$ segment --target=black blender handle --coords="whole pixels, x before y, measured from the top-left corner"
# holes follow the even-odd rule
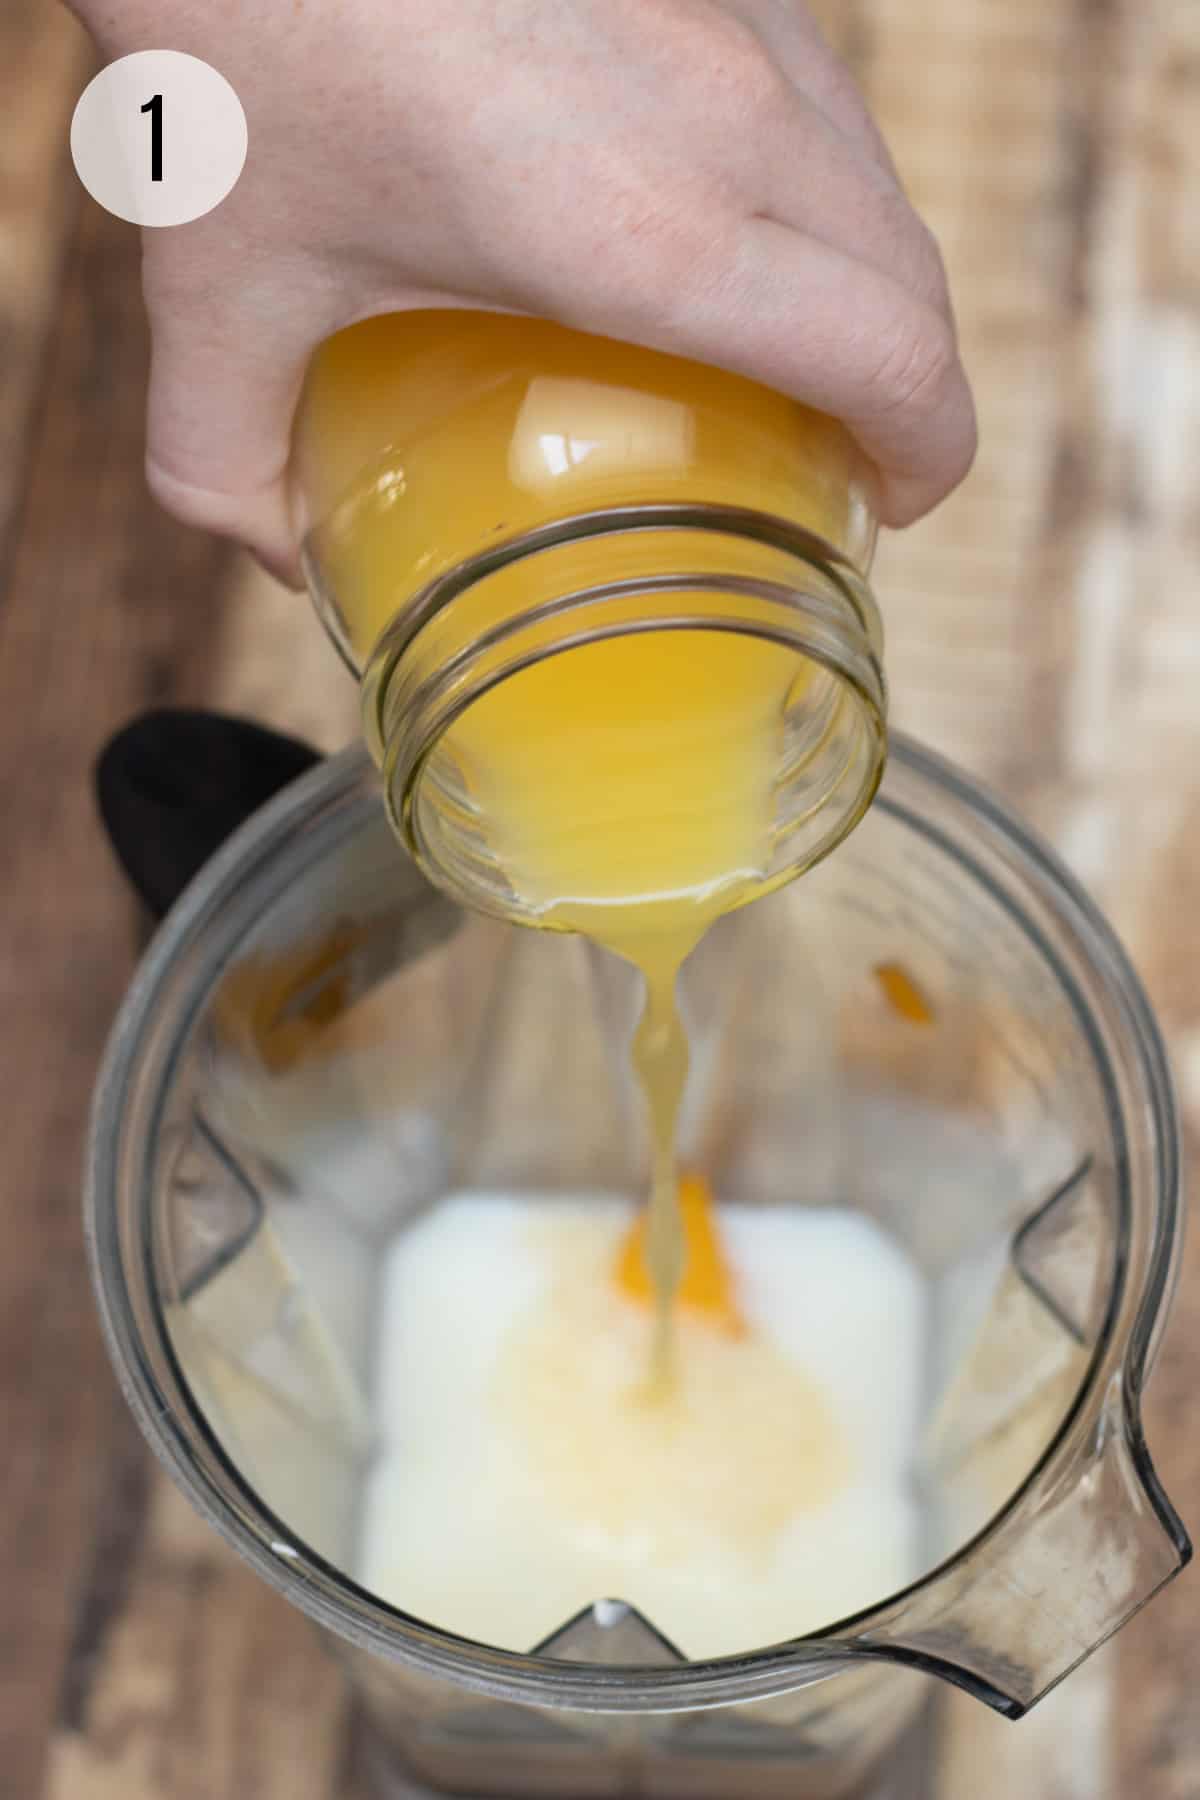
[[[105,830],[123,871],[153,917],[160,920],[199,870],[241,824],[285,786],[322,760],[321,754],[305,743],[242,718],[198,710],[159,709],[140,715],[111,738],[97,759],[94,771],[96,799]]]

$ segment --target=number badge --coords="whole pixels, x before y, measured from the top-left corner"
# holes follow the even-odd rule
[[[249,138],[245,114],[235,90],[220,72],[200,59],[179,51],[153,50],[128,55],[103,68],[83,91],[73,114],[69,144],[77,173],[90,194],[111,213],[138,225],[158,227],[184,224],[209,212],[229,194],[243,170]]]

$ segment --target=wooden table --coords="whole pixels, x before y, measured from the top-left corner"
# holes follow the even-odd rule
[[[341,1688],[303,1623],[225,1554],[150,1463],[115,1393],[91,1307],[79,1225],[78,1166],[90,1086],[105,1032],[134,962],[134,912],[99,837],[88,788],[91,757],[109,729],[153,701],[215,702],[291,726],[329,746],[350,734],[352,699],[305,608],[227,549],[158,515],[141,488],[141,410],[146,358],[134,233],[81,200],[66,153],[67,120],[91,64],[81,33],[49,0],[6,0],[0,23],[0,728],[5,907],[0,943],[0,1088],[5,1104],[0,1281],[0,1594],[0,1796],[17,1800],[346,1800],[365,1792]],[[980,405],[984,447],[969,483],[936,517],[882,550],[877,584],[888,615],[896,719],[993,783],[1049,834],[1106,907],[1133,953],[1173,1045],[1188,1133],[1200,1131],[1200,492],[1200,19],[1194,0],[827,0],[830,27],[864,80],[912,192],[945,243]],[[948,1708],[942,1799],[1191,1800],[1200,1790],[1200,1603],[1186,1575],[1078,1680],[1016,1731],[954,1701]],[[1200,1251],[1194,1238],[1171,1331],[1150,1393],[1149,1428],[1167,1486],[1193,1527],[1200,1526],[1200,1433],[1191,1423],[1200,1381]]]

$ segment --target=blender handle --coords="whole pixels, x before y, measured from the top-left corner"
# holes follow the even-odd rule
[[[303,742],[243,718],[204,710],[154,709],[135,718],[109,740],[95,762],[94,787],[101,820],[121,869],[155,921],[161,920],[203,865],[247,819],[283,788],[322,760],[321,753]]]

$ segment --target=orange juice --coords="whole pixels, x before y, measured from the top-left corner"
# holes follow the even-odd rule
[[[850,438],[839,424],[748,380],[684,360],[579,333],[542,321],[478,312],[429,311],[383,316],[341,332],[320,349],[309,372],[296,448],[295,474],[307,525],[321,534],[319,552],[352,648],[362,662],[412,590],[471,552],[566,516],[650,501],[743,507],[796,522],[857,560],[869,555],[871,526],[855,486],[856,465]]]
[[[349,657],[367,670],[367,731],[393,791],[394,818],[436,879],[544,928],[580,931],[637,966],[646,980],[645,1010],[632,1047],[652,1126],[653,1180],[645,1249],[658,1297],[657,1364],[667,1367],[670,1307],[685,1261],[677,1198],[674,1137],[689,1055],[674,996],[679,967],[713,921],[813,859],[866,808],[882,762],[882,719],[837,665],[838,628],[858,631],[874,655],[868,592],[844,596],[870,555],[871,528],[848,435],[838,423],[740,377],[534,320],[476,312],[424,312],[378,318],[343,332],[319,351],[308,380],[295,466],[308,522],[307,565]],[[834,782],[843,784],[839,823],[816,825]]]

